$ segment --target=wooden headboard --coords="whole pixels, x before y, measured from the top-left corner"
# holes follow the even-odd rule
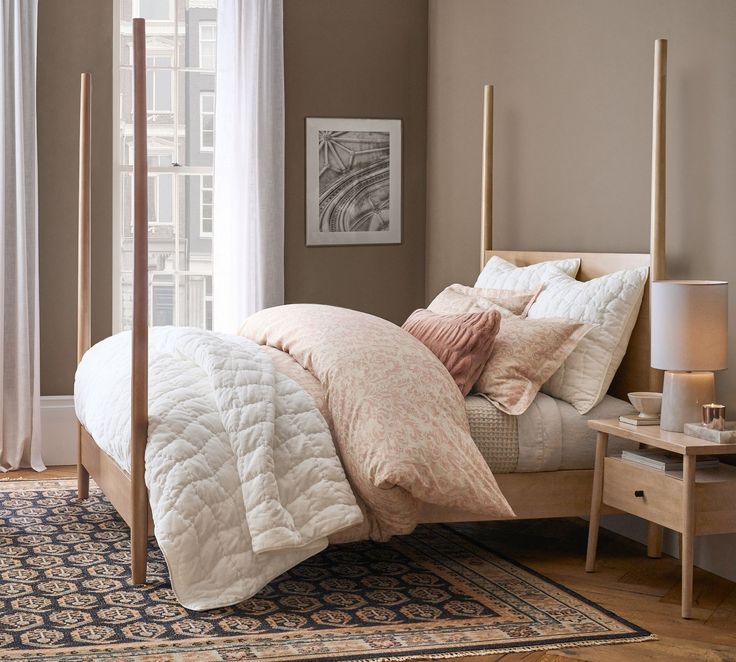
[[[650,253],[638,254],[492,250],[493,156],[493,119],[494,91],[492,85],[485,85],[484,92],[481,229],[481,269],[494,254],[518,266],[574,257],[582,259],[578,279],[585,281],[621,270],[650,266],[650,279],[646,286],[640,312],[625,355],[609,389],[610,394],[625,400],[628,392],[640,390],[661,391],[662,373],[650,367],[650,339],[649,294],[651,281],[665,279],[665,173],[666,84],[667,40],[658,38],[655,42],[654,62],[651,196]]]

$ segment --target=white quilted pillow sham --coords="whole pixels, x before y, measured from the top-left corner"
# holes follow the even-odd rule
[[[546,284],[562,275],[567,275],[573,278],[577,275],[580,265],[580,258],[572,258],[561,260],[547,261],[523,267],[518,267],[503,259],[498,256],[493,256],[486,264],[476,280],[475,287],[514,290],[531,290],[542,284]]]
[[[587,413],[602,400],[625,354],[632,331],[636,322],[648,273],[647,266],[636,269],[619,271],[585,282],[578,281],[567,275],[555,278],[547,284],[529,310],[529,319],[554,317],[572,319],[596,325],[580,342],[561,367],[541,388],[544,393],[570,403],[582,414]]]

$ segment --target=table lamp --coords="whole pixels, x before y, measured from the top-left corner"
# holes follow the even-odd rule
[[[701,421],[701,405],[713,402],[715,394],[713,371],[727,369],[727,283],[722,281],[661,280],[652,282],[650,311],[651,327],[651,367],[665,370],[660,426],[662,430],[682,432],[685,423]]]

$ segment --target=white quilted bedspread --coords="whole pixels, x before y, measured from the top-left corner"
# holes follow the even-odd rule
[[[149,341],[149,437],[146,452],[146,475],[157,541],[166,559],[174,592],[184,607],[200,610],[233,604],[250,597],[277,575],[326,547],[329,535],[360,522],[362,517],[337,455],[326,423],[310,395],[290,379],[275,370],[268,354],[249,339],[189,329],[162,327],[152,329]],[[85,354],[76,375],[75,404],[78,417],[93,438],[126,472],[130,465],[130,333],[124,332],[98,343]]]

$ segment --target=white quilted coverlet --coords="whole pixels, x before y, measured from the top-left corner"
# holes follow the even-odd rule
[[[157,541],[166,559],[174,592],[183,606],[198,610],[234,604],[253,595],[272,579],[327,546],[327,536],[362,521],[362,517],[337,455],[326,423],[312,399],[298,384],[275,370],[268,354],[249,339],[189,329],[161,327],[151,330],[149,342],[149,436],[146,452],[146,476]],[[78,418],[96,441],[126,472],[130,465],[130,332],[123,332],[96,344],[85,355],[76,374],[75,403]]]

